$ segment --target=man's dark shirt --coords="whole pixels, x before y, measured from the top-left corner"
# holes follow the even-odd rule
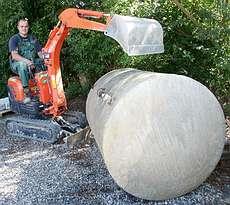
[[[20,36],[19,34],[16,34],[12,36],[9,41],[9,53],[11,53],[11,52],[16,50],[17,52],[18,50],[18,45],[20,42],[21,41],[28,41],[28,40],[35,45],[36,52],[42,51],[41,50],[42,48],[38,41],[34,36],[30,35],[30,34],[26,37],[25,38]]]

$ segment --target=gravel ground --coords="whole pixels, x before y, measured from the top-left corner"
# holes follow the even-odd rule
[[[133,204],[137,205],[142,204],[155,204],[159,205],[168,204],[175,204],[179,205],[184,204],[188,205],[193,204],[214,204],[219,205],[226,204],[230,204],[230,171],[229,161],[221,161],[210,177],[199,187],[189,194],[173,199],[165,201],[149,201],[136,198],[125,192],[116,185],[106,168],[98,148],[93,140],[87,145],[80,149],[68,148],[64,145],[53,145],[29,140],[10,138],[3,131],[0,135],[0,204],[8,205],[13,204],[40,204],[44,205],[75,204],[79,205],[88,204],[119,204],[124,205],[129,204]]]

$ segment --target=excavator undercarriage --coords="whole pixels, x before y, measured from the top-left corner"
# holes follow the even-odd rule
[[[54,118],[42,118],[36,119],[34,116],[14,114],[6,117],[4,121],[5,125],[6,133],[11,136],[15,137],[19,137],[52,143],[60,143],[67,142],[72,145],[71,140],[73,140],[75,144],[79,144],[84,142],[86,135],[81,134],[88,130],[86,117],[82,112],[72,111],[68,111],[61,116]],[[71,137],[71,139],[67,139]]]
[[[38,101],[37,96],[31,96],[31,101],[26,103],[22,102],[16,100],[13,92],[9,87],[8,92],[9,98],[5,100],[6,105],[8,102],[8,104],[5,108],[10,108],[9,110],[13,112],[14,114],[5,117],[5,129],[7,134],[14,137],[19,137],[31,139],[41,141],[45,141],[51,143],[62,143],[64,139],[66,141],[71,135],[71,139],[76,138],[75,141],[79,143],[84,141],[84,136],[80,134],[86,129],[88,124],[84,113],[77,111],[66,111],[61,114],[63,115],[56,116],[52,116],[44,115],[43,110],[47,107]],[[2,107],[4,108],[4,103],[2,101]],[[70,142],[70,140],[67,141]]]

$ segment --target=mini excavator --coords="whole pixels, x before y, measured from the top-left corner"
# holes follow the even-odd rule
[[[80,112],[68,111],[66,99],[63,87],[60,65],[60,52],[64,41],[67,37],[71,29],[75,28],[80,29],[86,29],[104,32],[104,34],[111,37],[117,41],[128,55],[138,55],[163,52],[163,40],[162,29],[160,25],[156,20],[116,15],[111,16],[102,12],[87,10],[76,8],[68,8],[59,15],[59,22],[50,33],[48,40],[42,50],[45,65],[48,70],[35,73],[29,81],[29,88],[32,100],[27,103],[23,102],[25,96],[23,90],[22,82],[18,76],[13,76],[8,79],[8,97],[11,111],[15,114],[6,118],[5,125],[7,133],[12,136],[27,138],[55,143],[65,138],[76,136],[76,140],[84,140],[79,133],[84,132],[87,127],[87,121],[85,115]],[[104,21],[106,23],[100,23]]]

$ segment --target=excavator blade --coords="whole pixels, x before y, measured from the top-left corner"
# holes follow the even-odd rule
[[[68,144],[75,145],[82,144],[86,141],[87,132],[89,129],[87,121],[85,115],[80,112],[71,111],[73,112],[67,112],[63,115],[64,117],[60,116],[55,118],[39,119],[31,118],[31,116],[25,115],[20,116],[16,115],[13,115],[5,119],[5,126],[6,132],[9,136],[16,137],[26,138],[51,143],[62,143],[65,138],[69,140],[65,140]]]
[[[116,40],[120,44],[123,49],[129,56],[151,54],[164,52],[163,37],[163,30],[159,22],[153,19],[142,18],[132,17],[128,16],[114,15],[109,23],[105,32],[104,33],[108,36]]]
[[[72,135],[68,136],[63,139],[65,143],[67,143],[68,146],[78,146],[82,144],[83,144],[89,140],[90,128],[89,126],[88,126],[84,128],[78,132]]]

